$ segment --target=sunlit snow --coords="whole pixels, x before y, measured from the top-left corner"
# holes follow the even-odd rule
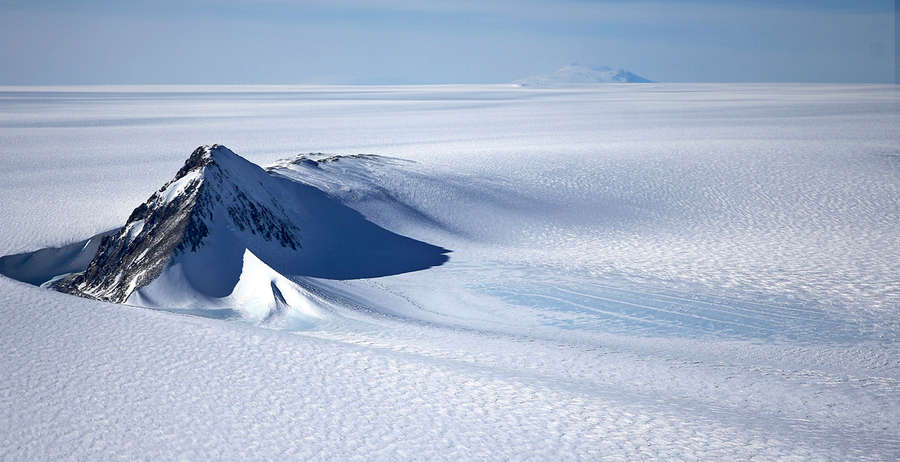
[[[232,459],[427,460],[848,459],[893,460],[900,456],[900,135],[900,93],[894,85],[641,84],[555,89],[496,86],[114,87],[0,88],[0,256],[43,251],[0,260],[0,288],[0,459]],[[176,265],[121,305],[79,298],[31,285],[87,265],[103,232],[122,228],[133,209],[171,179],[195,147],[218,142],[258,165],[309,187],[308,232],[339,259],[322,250],[289,279],[274,269],[273,257],[237,247],[229,296],[188,300],[175,284],[184,282]],[[402,237],[453,251],[442,265],[381,277],[389,260],[351,265],[372,235],[389,243]],[[122,231],[133,237],[145,230],[136,223]],[[196,264],[218,273],[214,258]]]

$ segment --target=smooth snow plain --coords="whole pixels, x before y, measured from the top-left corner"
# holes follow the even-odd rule
[[[895,85],[736,85],[641,84],[536,91],[510,85],[231,87],[0,87],[0,256],[74,243],[122,225],[133,209],[170,178],[199,144],[220,143],[261,166],[281,166],[298,179],[321,189],[385,229],[452,250],[444,265],[399,275],[346,281],[306,277],[298,282],[327,308],[313,323],[269,325],[82,300],[0,276],[0,460],[66,459],[579,460],[681,459],[686,460],[895,460],[900,455],[900,93]],[[376,154],[305,169],[279,160],[307,153]]]

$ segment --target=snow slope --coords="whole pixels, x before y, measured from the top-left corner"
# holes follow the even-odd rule
[[[0,274],[24,282],[35,285],[42,285],[73,273],[83,271],[89,264],[96,254],[102,240],[108,234],[121,231],[117,229],[96,235],[82,241],[59,247],[52,247],[24,253],[0,257]]]
[[[447,261],[446,250],[391,233],[375,225],[347,207],[327,198],[317,189],[266,172],[221,145],[197,147],[174,177],[133,211],[122,228],[105,236],[97,246],[95,237],[82,246],[76,257],[57,257],[71,252],[48,248],[29,255],[1,258],[0,264],[9,267],[5,274],[28,283],[42,283],[53,277],[48,286],[63,292],[99,300],[141,306],[195,311],[213,310],[216,317],[235,315],[260,322],[285,316],[304,318],[307,324],[324,316],[314,297],[286,277],[311,276],[345,279],[381,276],[424,269]],[[59,268],[52,268],[50,262],[55,257]],[[45,274],[37,282],[32,274]]]
[[[897,398],[878,394],[886,385],[866,379],[867,390],[846,395],[847,381],[859,380],[858,371],[891,373],[883,364],[884,353],[873,352],[868,361],[820,376],[815,373],[845,358],[836,352],[731,347],[718,356],[686,347],[684,357],[665,357],[685,344],[646,346],[625,353],[615,344],[602,347],[499,338],[414,327],[386,327],[369,338],[331,339],[261,329],[247,325],[93,302],[1,280],[3,306],[28,306],[29,310],[7,310],[0,330],[4,343],[0,366],[6,371],[1,405],[15,412],[3,412],[3,459],[116,458],[192,459],[196,458],[245,459],[379,460],[414,459],[575,459],[695,458],[710,459],[789,458],[800,459],[891,458],[898,448],[893,429],[847,428],[824,425],[833,415],[802,414],[834,403],[844,423],[882,422],[884,412],[844,414],[843,400],[854,399],[867,408]],[[769,390],[767,397],[790,392],[756,410],[739,402],[708,407],[708,398],[724,391],[712,389],[713,383],[730,384],[729,394],[753,398],[758,389]],[[679,388],[656,391],[650,383],[674,379],[677,388],[687,377],[705,399],[698,401]],[[754,386],[752,377],[766,377],[764,386]]]
[[[306,184],[311,218],[340,204],[344,221],[327,221],[318,229],[358,230],[338,223],[362,223],[453,251],[449,262],[420,271],[350,280],[310,272],[283,279],[274,259],[240,247],[236,300],[219,299],[217,309],[244,305],[246,315],[138,308],[83,299],[0,277],[0,459],[284,459],[605,460],[664,459],[895,460],[900,454],[900,383],[898,255],[900,96],[892,85],[662,85],[565,88],[552,92],[505,86],[5,89],[0,96],[0,255],[53,247],[65,249],[41,254],[45,262],[82,262],[83,239],[121,226],[126,217],[183,166],[185,153],[201,142],[222,142],[290,184]],[[304,250],[318,221],[304,219],[299,227]],[[121,238],[136,238],[149,226],[135,220]],[[286,317],[281,300],[310,311]],[[4,268],[29,268],[19,256],[0,264]]]

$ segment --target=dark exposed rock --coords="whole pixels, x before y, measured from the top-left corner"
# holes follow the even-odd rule
[[[221,145],[197,147],[174,178],[133,211],[121,231],[103,239],[95,256],[85,271],[64,278],[54,283],[53,288],[72,294],[119,303],[124,302],[133,291],[151,282],[180,254],[197,251],[202,248],[213,224],[220,220],[230,221],[234,228],[293,250],[301,248],[300,229],[290,219],[277,201],[269,197],[260,202],[258,189],[253,192],[244,190],[248,176],[267,175],[258,167],[242,159]]]
[[[194,150],[186,161],[184,165],[176,174],[174,178],[170,183],[179,180],[192,171],[200,169],[212,163],[213,162],[211,152],[221,147],[215,143],[214,145],[207,147],[201,146]]]

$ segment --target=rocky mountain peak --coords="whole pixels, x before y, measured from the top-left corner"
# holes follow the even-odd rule
[[[100,245],[98,252],[85,271],[57,282],[56,289],[75,294],[122,303],[132,291],[157,277],[170,262],[182,255],[199,251],[215,231],[223,239],[238,241],[257,241],[267,245],[277,245],[295,252],[302,247],[300,229],[288,216],[278,199],[278,181],[256,165],[242,158],[224,146],[214,144],[199,147],[193,151],[175,177],[133,210],[124,226],[119,232],[106,237]]]

